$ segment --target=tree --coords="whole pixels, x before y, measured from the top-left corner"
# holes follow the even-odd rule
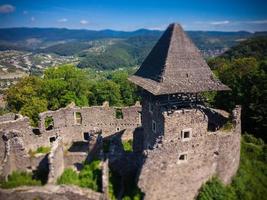
[[[92,89],[92,93],[94,94],[90,100],[91,105],[92,104],[96,104],[100,105],[101,104],[105,101],[107,101],[111,104],[109,105],[116,105],[118,106],[122,104],[120,90],[118,85],[112,81],[110,80],[104,80],[106,81],[99,82],[94,85]]]

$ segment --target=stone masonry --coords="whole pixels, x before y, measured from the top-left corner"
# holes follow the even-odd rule
[[[71,104],[65,108],[60,109],[56,111],[48,111],[40,114],[39,128],[30,126],[29,118],[13,114],[7,114],[0,117],[0,173],[2,177],[6,177],[15,170],[26,171],[30,171],[34,170],[42,165],[48,165],[46,155],[38,154],[31,156],[28,152],[34,151],[39,147],[48,147],[52,146],[49,162],[51,169],[54,169],[50,180],[54,183],[54,179],[58,177],[64,168],[74,166],[77,168],[84,160],[90,160],[99,150],[98,144],[100,138],[109,136],[117,132],[124,132],[123,137],[124,140],[131,139],[135,128],[140,126],[141,122],[140,116],[141,108],[139,103],[129,107],[110,107],[106,101],[102,106],[83,107],[81,108]],[[59,150],[58,146],[53,152],[54,145],[74,149],[65,153],[63,159],[63,150]],[[56,141],[61,137],[60,146]],[[55,162],[51,162],[54,157],[58,157]],[[46,123],[48,117],[50,119],[49,124]],[[76,142],[76,147],[71,148]],[[116,112],[119,112],[119,116],[116,116]]]
[[[156,132],[152,132],[152,124],[147,124],[144,128],[142,139],[144,138],[143,142],[145,157],[144,163],[141,167],[138,185],[145,194],[145,199],[154,200],[158,199],[191,200],[196,196],[201,185],[212,177],[216,175],[225,183],[230,183],[231,179],[238,169],[240,153],[240,137],[241,129],[240,116],[241,108],[239,107],[233,110],[232,119],[233,126],[230,130],[226,130],[222,127],[215,131],[208,129],[208,125],[212,120],[214,124],[217,115],[221,115],[214,110],[208,108],[202,107],[175,110],[171,112],[155,106],[152,114],[147,110],[148,106],[143,105],[143,119],[146,120],[150,119],[156,122]],[[190,130],[190,135],[187,139],[182,137],[183,130]],[[207,115],[208,111],[213,111],[213,115]],[[179,158],[182,154],[186,157],[183,159]],[[215,115],[215,119],[211,118]]]

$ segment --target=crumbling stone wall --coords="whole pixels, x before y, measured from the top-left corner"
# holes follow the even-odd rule
[[[51,111],[45,112],[40,114],[40,121],[39,125],[40,131],[44,136],[49,135],[49,137],[61,135],[64,143],[70,143],[73,141],[79,141],[84,140],[84,133],[88,132],[89,133],[94,132],[97,130],[101,130],[103,138],[104,137],[108,136],[120,131],[124,130],[124,139],[128,139],[132,138],[132,134],[135,128],[141,125],[140,122],[140,116],[141,106],[137,104],[133,106],[118,108],[122,110],[123,118],[118,120],[116,117],[116,107],[109,107],[107,103],[102,106],[84,107],[83,108],[77,107],[74,105],[63,108],[56,111]],[[54,125],[52,130],[46,130],[45,125],[45,121],[46,117],[53,117]],[[81,123],[77,123],[75,120],[75,113],[79,113],[81,116]]]
[[[8,121],[13,120],[15,120],[16,114],[14,113],[9,113],[5,114],[1,116],[0,117],[0,122]]]
[[[2,136],[3,141],[2,139],[3,144],[1,144],[1,149],[4,151],[1,151],[1,156],[0,175],[5,178],[14,171],[30,171],[35,170],[38,168],[46,168],[45,155],[40,155],[32,157],[28,152],[25,146],[24,138],[22,133],[16,130],[9,130],[11,131],[4,132],[0,132]]]
[[[23,200],[36,199],[49,200],[53,199],[54,200],[62,200],[60,199],[69,200],[103,200],[103,194],[98,192],[96,192],[88,188],[82,188],[77,186],[71,185],[53,185],[49,184],[51,185],[39,186],[27,186],[10,189],[0,189],[0,199],[7,200]]]
[[[192,200],[196,196],[201,185],[214,175],[218,175],[224,183],[229,183],[232,177],[238,169],[240,153],[240,107],[234,110],[235,116],[233,120],[234,126],[231,130],[224,130],[220,129],[216,131],[208,131],[208,125],[210,116],[206,115],[201,108],[185,109],[180,109],[171,111],[164,111],[164,108],[161,108],[162,116],[160,116],[160,110],[145,114],[150,116],[153,120],[157,122],[157,133],[152,132],[150,125],[144,126],[144,137],[148,138],[145,142],[144,147],[149,146],[154,141],[154,146],[145,150],[146,157],[145,162],[141,169],[138,184],[141,189],[145,194],[145,198],[150,200],[159,199]],[[191,130],[190,138],[182,139],[182,130]],[[185,161],[178,158],[183,154],[187,155]],[[150,130],[146,133],[145,130]]]
[[[48,179],[48,183],[56,183],[58,177],[63,173],[64,169],[64,151],[63,147],[62,140],[59,136],[53,144],[52,145],[51,151],[48,156],[49,170]]]
[[[59,136],[61,136],[63,144],[67,146],[71,145],[74,141],[85,141],[90,140],[90,144],[94,141],[94,135],[100,133],[105,137],[113,134],[117,132],[124,131],[123,138],[124,140],[132,138],[132,134],[136,127],[140,126],[140,115],[141,107],[139,103],[133,106],[117,108],[113,107],[109,107],[108,102],[102,105],[104,106],[82,107],[84,108],[77,107],[73,104],[64,108],[54,111],[50,111],[42,113],[40,115],[39,129],[31,126],[29,118],[14,114],[7,114],[1,117],[0,118],[0,171],[5,167],[11,169],[3,174],[5,175],[9,174],[13,169],[17,169],[16,164],[17,163],[25,170],[33,170],[38,164],[38,160],[42,161],[43,157],[31,157],[28,153],[30,150],[35,151],[38,147],[45,146],[47,147],[52,145],[53,141]],[[5,152],[9,144],[15,148],[15,144],[12,140],[23,143],[23,150],[25,159],[25,165],[15,161],[9,162],[4,162],[6,156]],[[65,162],[68,166],[83,159],[86,155],[76,155],[76,156],[72,154],[65,157]],[[54,127],[50,130],[46,130],[45,123],[46,116],[52,116],[54,123]],[[4,135],[12,131],[18,133],[14,139],[7,140],[9,142],[4,141]],[[88,152],[94,153],[98,149],[93,147],[95,144],[89,145]],[[120,109],[123,116],[122,118],[116,118],[116,109]],[[80,113],[81,119],[80,121],[75,120],[75,112]],[[17,150],[13,153],[19,155],[21,154]],[[13,168],[7,166],[12,164]],[[14,160],[12,157],[12,159],[8,157],[8,159]],[[85,139],[85,133],[87,134]],[[98,141],[95,140],[96,144]]]
[[[28,152],[31,148],[32,150],[36,149],[41,146],[50,146],[49,137],[49,133],[48,136],[44,137],[33,132],[33,127],[30,126],[30,122],[28,117],[20,117],[17,119],[12,119],[14,120],[0,122],[0,140],[2,140],[2,138],[3,134],[12,130],[15,130],[21,133],[20,136],[22,139],[24,143],[25,150]],[[0,144],[1,146],[1,142]]]

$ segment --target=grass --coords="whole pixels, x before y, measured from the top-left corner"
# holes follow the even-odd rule
[[[85,164],[82,170],[81,170],[79,174],[72,169],[65,169],[63,173],[59,178],[57,181],[57,185],[58,184],[77,185],[78,186],[86,188],[89,188],[95,191],[101,191],[101,176],[100,161],[98,160],[94,160],[89,164]]]
[[[48,147],[43,146],[39,147],[35,150],[37,151],[34,151],[30,149],[28,153],[29,153],[30,156],[33,157],[37,154],[46,154],[50,152],[51,151],[51,147]]]
[[[13,188],[21,186],[38,186],[42,185],[41,181],[33,178],[33,174],[32,173],[22,172],[15,171],[10,175],[8,177],[8,181],[1,181],[0,183],[0,187],[8,189],[9,188]]]
[[[222,130],[224,131],[228,131],[232,130],[233,126],[233,123],[231,121],[228,121],[223,125]]]
[[[200,200],[207,200],[214,199],[219,200],[223,199],[236,200],[256,200],[260,199],[263,200],[267,200],[267,150],[267,145],[260,139],[255,138],[251,135],[245,134],[242,138],[240,166],[236,175],[233,179],[232,184],[228,186],[224,186],[218,179],[214,178],[201,187],[202,188],[197,199]]]
[[[124,141],[122,142],[124,150],[124,151],[128,152],[132,152],[133,150],[132,145],[133,141],[131,140],[127,140],[129,141]]]

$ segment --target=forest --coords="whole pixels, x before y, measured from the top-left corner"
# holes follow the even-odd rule
[[[229,86],[232,90],[227,92],[213,92],[201,94],[207,98],[206,103],[214,107],[221,108],[229,111],[237,104],[242,105],[242,144],[240,168],[231,185],[225,186],[215,176],[201,188],[200,193],[197,199],[201,200],[212,199],[218,200],[225,199],[255,200],[260,199],[267,199],[267,164],[267,134],[267,55],[266,51],[267,47],[267,37],[255,37],[242,42],[227,51],[223,55],[208,60],[208,64],[215,74],[225,84]],[[9,88],[5,93],[7,104],[7,110],[1,110],[2,113],[9,111],[20,113],[29,117],[33,126],[37,126],[38,116],[39,113],[47,110],[55,110],[65,106],[72,102],[79,106],[101,105],[105,101],[109,101],[111,105],[132,105],[136,101],[140,99],[137,88],[127,80],[128,76],[134,72],[134,69],[98,72],[91,69],[80,69],[71,65],[66,65],[54,68],[50,68],[45,71],[43,77],[30,76],[23,79],[15,85]]]

